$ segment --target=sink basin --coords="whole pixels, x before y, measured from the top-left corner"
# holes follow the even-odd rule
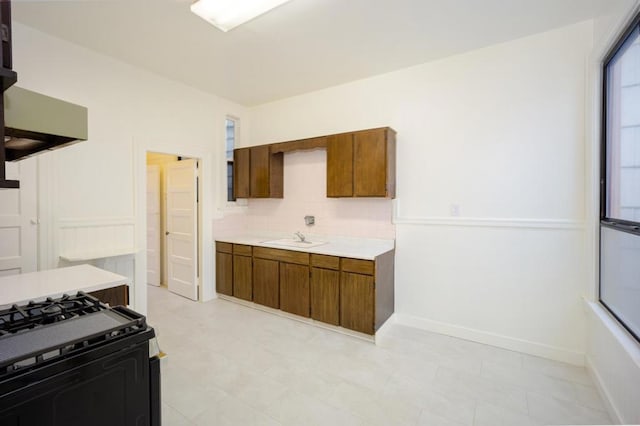
[[[319,246],[328,243],[324,241],[300,241],[296,239],[288,238],[283,238],[285,239],[280,239],[264,241],[262,242],[266,244],[279,245],[291,247],[304,248],[309,248]]]

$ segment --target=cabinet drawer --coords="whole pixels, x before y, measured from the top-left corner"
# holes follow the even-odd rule
[[[342,270],[346,272],[350,272],[369,275],[374,275],[374,262],[369,260],[363,260],[346,258],[342,258]]]
[[[247,245],[233,244],[233,254],[249,256],[253,255],[252,254],[252,246]]]
[[[340,257],[329,256],[325,255],[311,254],[311,265],[317,267],[329,269],[338,270],[339,268],[339,263]]]
[[[261,247],[254,247],[254,252],[253,250],[254,257],[275,260],[284,262],[297,264],[308,265],[309,263],[309,255],[308,253],[286,250],[276,249]]]
[[[216,251],[222,252],[225,253],[230,253],[230,255],[233,251],[232,250],[233,244],[229,243],[221,242],[216,242]]]

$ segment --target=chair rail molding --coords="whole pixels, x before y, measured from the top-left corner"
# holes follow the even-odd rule
[[[394,224],[399,225],[447,226],[472,227],[507,228],[553,229],[582,231],[586,229],[586,225],[584,221],[576,220],[543,218],[545,219],[529,218],[484,218],[462,217],[414,217],[394,216]]]
[[[408,216],[401,213],[400,200],[396,198],[393,205],[393,223],[397,225],[445,226],[470,227],[503,228],[518,228],[571,230],[584,231],[588,228],[585,219],[545,218],[505,217],[469,217],[439,216]]]
[[[135,216],[124,216],[122,217],[96,217],[74,218],[60,218],[57,222],[57,227],[61,229],[72,228],[95,227],[113,226],[122,225],[135,225]]]

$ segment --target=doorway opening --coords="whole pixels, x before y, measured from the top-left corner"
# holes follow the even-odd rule
[[[37,168],[36,159],[30,158],[16,163],[12,162],[6,162],[6,175],[8,179],[20,181],[20,188],[10,189],[0,189],[0,276],[14,275],[36,271],[38,266],[38,216],[37,199],[38,195]]]
[[[146,280],[148,285],[161,286],[178,295],[197,301],[202,293],[200,286],[201,266],[201,212],[199,176],[199,159],[179,155],[154,152],[146,152],[146,169],[147,177],[146,200],[147,232],[147,269]]]

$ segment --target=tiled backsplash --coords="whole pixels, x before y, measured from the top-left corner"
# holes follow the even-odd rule
[[[246,214],[232,214],[214,222],[214,235],[218,236],[242,233],[259,233],[266,232],[291,233],[298,231],[308,234],[395,239],[395,227],[392,222],[392,201],[387,199],[350,198],[338,199],[326,197],[326,150],[321,150],[286,153],[284,157],[284,199],[249,199]],[[315,226],[306,226],[304,220],[305,215],[315,215]]]

